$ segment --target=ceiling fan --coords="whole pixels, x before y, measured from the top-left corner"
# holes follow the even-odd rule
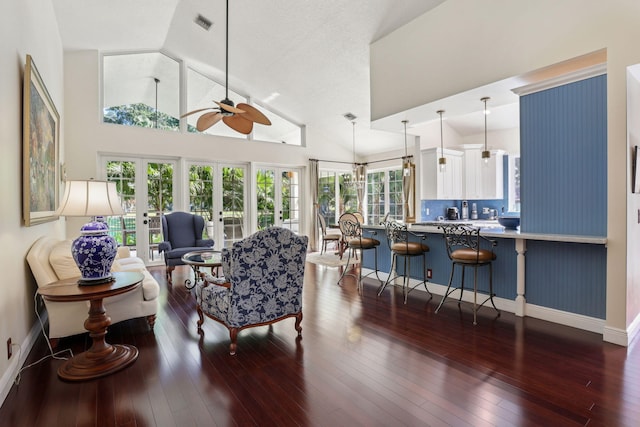
[[[253,123],[258,123],[264,125],[271,125],[271,122],[264,114],[254,107],[245,103],[239,103],[236,107],[228,96],[228,59],[229,27],[229,0],[226,0],[226,49],[225,88],[225,98],[219,102],[213,101],[219,107],[208,107],[191,111],[181,116],[181,118],[204,111],[208,111],[200,116],[197,121],[196,126],[197,130],[202,132],[209,128],[221,120],[228,126],[240,133],[245,134],[250,134],[253,128]]]

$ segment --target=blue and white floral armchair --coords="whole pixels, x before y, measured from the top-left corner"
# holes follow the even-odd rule
[[[209,274],[202,274],[202,279],[196,287],[197,310],[199,317],[197,325],[201,334],[204,315],[223,324],[229,329],[231,342],[229,354],[234,355],[237,347],[237,335],[240,330],[251,327],[267,325],[289,317],[296,317],[295,328],[301,337],[302,305],[302,293],[308,237],[299,236],[287,229],[276,227],[272,227],[261,231],[233,244],[231,248],[222,250],[222,264],[224,281]]]

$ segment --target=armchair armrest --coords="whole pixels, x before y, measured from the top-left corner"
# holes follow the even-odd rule
[[[159,252],[170,251],[172,248],[171,243],[167,241],[163,241],[165,242],[160,242],[158,246],[158,250]]]
[[[216,277],[212,275],[209,273],[204,272],[200,272],[200,276],[205,283],[204,282],[204,287],[209,286],[207,285],[211,284],[227,288],[231,288],[231,283],[228,281],[223,277]]]
[[[196,246],[199,247],[205,247],[209,248],[214,246],[214,241],[211,239],[199,239],[197,240],[196,241]]]

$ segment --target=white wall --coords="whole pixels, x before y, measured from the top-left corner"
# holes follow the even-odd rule
[[[0,127],[0,144],[1,148],[0,165],[0,246],[1,250],[0,269],[2,276],[0,283],[0,340],[2,350],[0,354],[0,403],[4,400],[18,367],[18,350],[14,348],[14,355],[11,360],[7,360],[5,347],[8,337],[14,343],[22,345],[22,356],[29,350],[27,340],[29,332],[35,321],[33,300],[36,288],[30,271],[25,260],[26,253],[36,239],[44,234],[62,236],[64,232],[64,221],[57,221],[29,227],[24,227],[22,219],[22,93],[24,69],[27,54],[31,55],[60,114],[64,118],[63,93],[63,60],[62,47],[51,0],[0,1],[0,116],[2,120]]]
[[[607,49],[608,97],[608,207],[607,312],[604,339],[619,342],[625,339],[628,320],[637,317],[638,311],[627,313],[627,233],[638,235],[640,227],[636,222],[627,230],[626,221],[620,221],[620,213],[637,216],[637,212],[626,204],[630,181],[626,167],[629,153],[626,129],[626,67],[640,62],[640,51],[629,40],[640,40],[640,26],[636,23],[640,12],[640,2],[633,0],[615,0],[604,2],[597,0],[542,0],[526,2],[507,0],[449,0],[371,46],[371,92],[373,120],[474,88],[515,76],[605,48]],[[640,244],[634,238],[630,245],[637,248]],[[398,78],[387,79],[391,75]]]

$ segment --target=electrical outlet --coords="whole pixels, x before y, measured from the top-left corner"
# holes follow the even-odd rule
[[[427,279],[432,279],[432,269],[427,269]]]
[[[7,341],[7,359],[10,359],[12,356],[12,341],[10,337]]]

